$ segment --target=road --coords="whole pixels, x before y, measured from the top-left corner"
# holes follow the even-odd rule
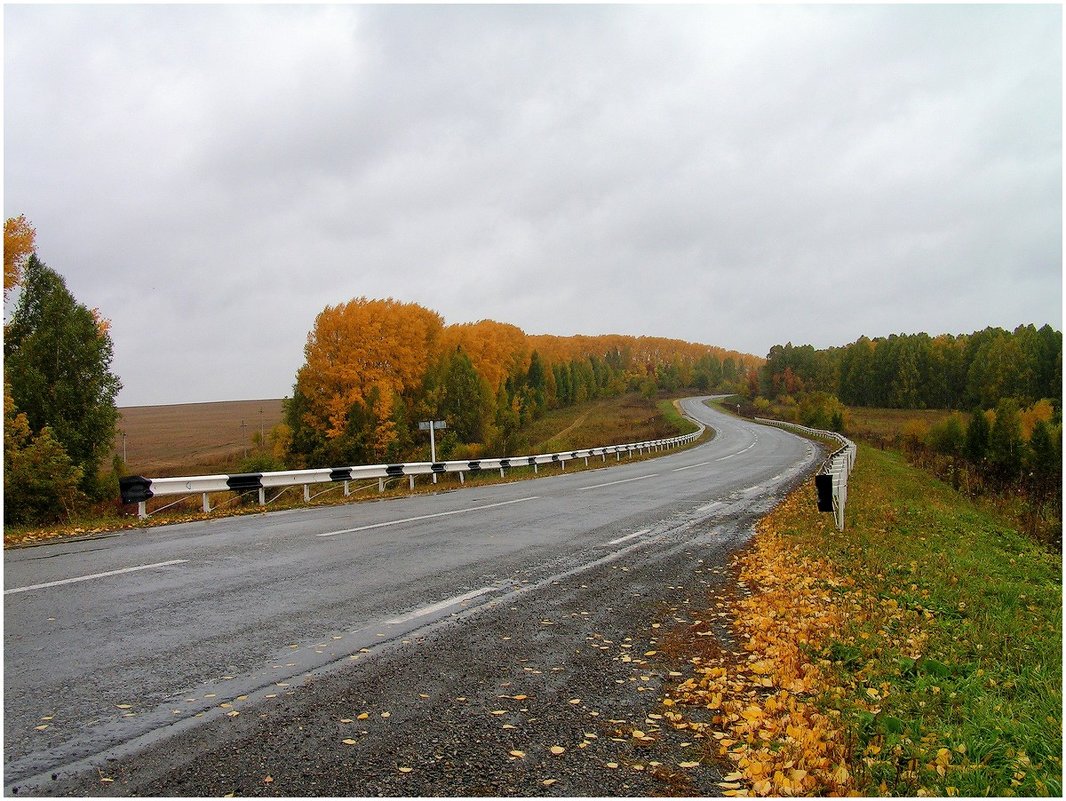
[[[714,793],[714,768],[679,774],[633,762],[668,746],[666,730],[617,762],[606,749],[621,719],[649,727],[655,719],[642,717],[661,695],[673,665],[646,655],[694,625],[699,606],[737,591],[727,565],[756,520],[819,463],[815,446],[783,431],[735,419],[688,398],[685,410],[717,431],[709,443],[648,461],[404,499],[273,513],[139,530],[112,537],[5,551],[4,701],[5,791],[11,794],[302,795],[656,794],[663,786]],[[608,763],[640,766],[628,772],[602,767]],[[728,628],[718,627],[717,640],[728,643]]]

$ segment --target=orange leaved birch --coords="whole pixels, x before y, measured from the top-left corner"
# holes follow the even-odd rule
[[[361,297],[336,306],[327,306],[316,319],[305,346],[305,363],[297,373],[297,386],[308,401],[307,424],[331,438],[340,436],[344,431],[353,403],[365,404],[372,389],[378,388],[383,403],[391,405],[390,397],[415,389],[419,384],[429,361],[437,352],[443,325],[441,315],[417,304],[400,302],[392,299],[374,300]]]

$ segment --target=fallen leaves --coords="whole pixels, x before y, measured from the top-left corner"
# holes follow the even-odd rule
[[[664,717],[675,729],[693,731],[697,737],[710,737],[717,743],[717,754],[735,765],[719,784],[724,795],[844,795],[855,792],[852,777],[846,766],[848,755],[839,720],[829,718],[803,697],[826,688],[826,678],[810,653],[842,628],[848,613],[832,588],[840,585],[827,562],[802,557],[775,531],[769,518],[762,522],[751,548],[737,559],[740,570],[738,585],[746,592],[733,606],[734,632],[743,649],[739,655],[720,657],[715,665],[694,657],[692,675],[677,685],[671,697],[663,700]],[[689,706],[712,711],[711,723],[687,714]],[[699,767],[700,761],[690,760],[678,763],[683,770]],[[713,636],[713,630],[697,630],[695,636]]]

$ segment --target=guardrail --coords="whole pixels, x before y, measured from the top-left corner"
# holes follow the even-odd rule
[[[837,432],[815,429],[797,424],[755,417],[757,422],[782,428],[795,430],[807,435],[836,442],[839,446],[823,463],[815,477],[816,488],[818,495],[818,510],[824,512],[833,512],[838,531],[844,531],[844,513],[847,495],[847,480],[854,466],[857,448],[854,443]]]
[[[461,483],[465,483],[465,474],[498,469],[502,478],[506,469],[532,466],[536,472],[539,465],[558,463],[563,471],[567,460],[584,459],[586,466],[589,458],[600,456],[604,462],[609,454],[614,454],[619,461],[623,455],[670,448],[689,443],[700,436],[707,427],[695,421],[699,427],[697,431],[676,437],[556,453],[518,457],[353,466],[302,470],[149,479],[141,476],[120,478],[121,499],[124,504],[138,503],[138,515],[142,520],[148,516],[146,502],[153,497],[180,495],[187,497],[198,494],[202,496],[202,508],[205,513],[211,511],[209,493],[231,491],[241,494],[258,490],[259,505],[267,505],[291,487],[302,486],[305,501],[311,501],[310,486],[317,484],[329,483],[343,486],[344,496],[350,495],[350,482],[377,478],[378,492],[383,492],[387,481],[406,476],[413,491],[415,476],[458,472]],[[284,488],[270,501],[265,500],[268,488]]]

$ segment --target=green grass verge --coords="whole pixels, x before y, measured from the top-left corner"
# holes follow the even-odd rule
[[[850,622],[831,643],[812,649],[812,655],[834,672],[836,689],[821,701],[840,714],[854,736],[854,771],[865,793],[875,795],[1060,796],[1062,789],[1062,556],[1049,553],[928,474],[907,464],[901,455],[862,447],[848,489],[845,532],[837,532],[830,516],[816,513],[812,485],[810,501],[776,524],[806,552],[829,559],[845,582],[837,589],[849,600]]]

